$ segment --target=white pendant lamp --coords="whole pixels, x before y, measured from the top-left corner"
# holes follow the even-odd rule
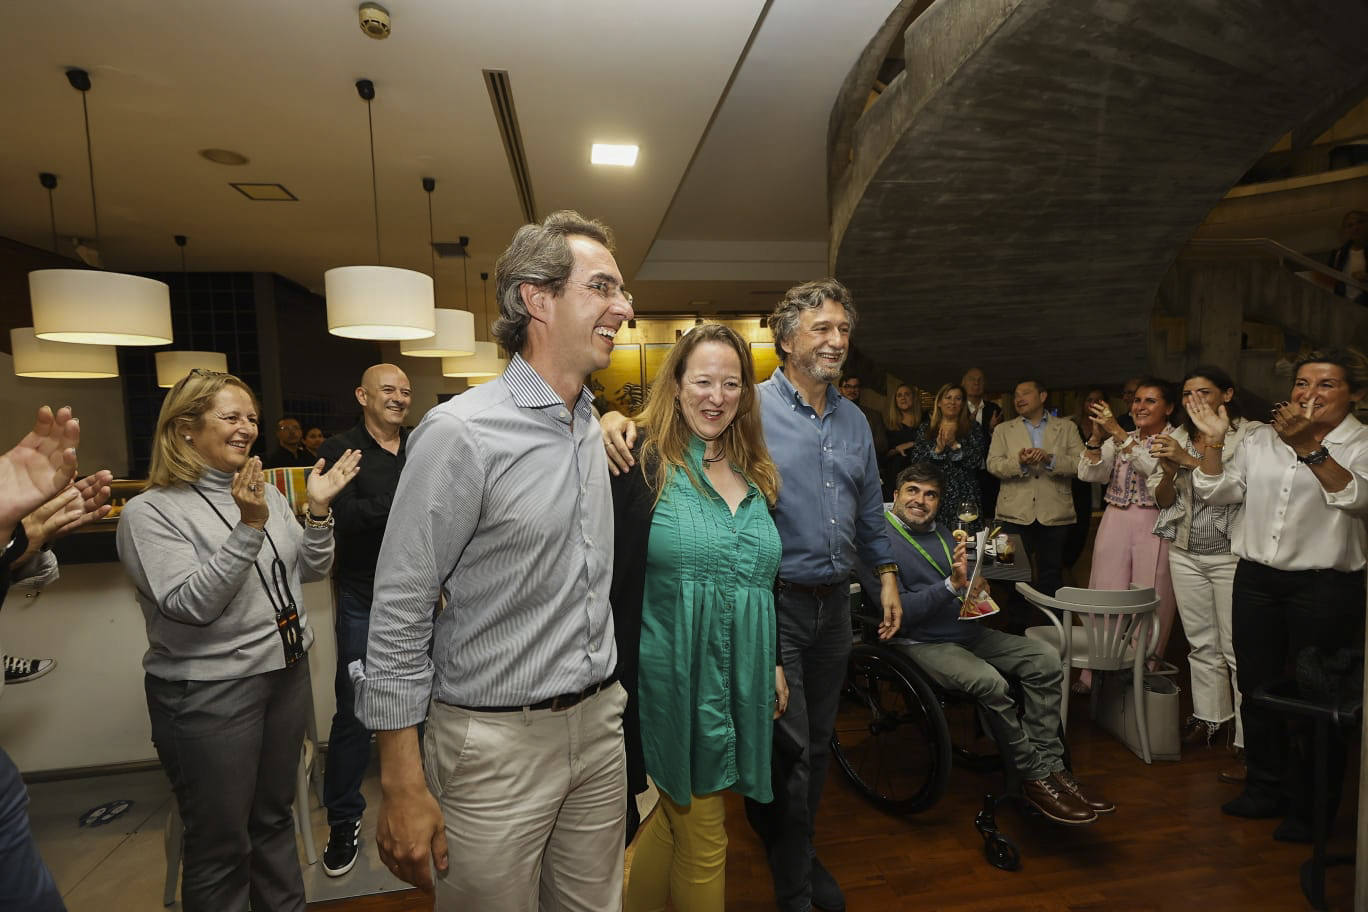
[[[344,337],[385,341],[427,339],[435,335],[434,294],[432,277],[410,270],[378,265],[341,267],[327,270],[324,275],[329,333]],[[370,139],[373,207],[376,239],[376,263],[382,262],[375,174],[373,123],[371,116],[371,102],[376,94],[371,80],[363,79],[356,83],[357,92],[367,105],[368,127]]]
[[[14,372],[18,377],[49,379],[105,379],[118,377],[117,350],[112,346],[50,342],[36,338],[32,326],[10,329]]]
[[[467,357],[450,357],[442,359],[442,373],[444,377],[465,378],[494,377],[500,375],[508,362],[499,356],[497,343],[478,341],[474,343],[475,353]]]
[[[165,284],[151,279],[93,269],[36,270],[28,275],[35,335],[43,341],[104,345],[164,345],[172,340],[169,291]],[[81,93],[84,119],[96,250],[100,239],[93,169],[87,99],[91,83],[87,71],[75,68],[65,71],[69,83]]]
[[[453,357],[468,356],[474,354],[474,314],[468,310],[468,290],[466,296],[467,310],[435,308],[435,335],[429,339],[401,341],[401,354],[411,357]],[[429,225],[429,245],[431,275],[434,283],[434,297],[436,288],[435,252],[432,209],[432,194],[436,182],[434,178],[423,177],[422,185],[427,194]]]
[[[162,388],[170,388],[196,368],[220,373],[228,373],[226,354],[207,351],[170,350],[155,353],[155,358],[158,386]]]

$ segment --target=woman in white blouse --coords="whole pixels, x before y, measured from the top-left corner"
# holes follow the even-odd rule
[[[1231,532],[1241,512],[1242,504],[1210,505],[1194,497],[1192,475],[1206,449],[1215,449],[1228,462],[1251,429],[1263,424],[1245,419],[1230,376],[1220,367],[1205,365],[1192,370],[1183,381],[1183,402],[1189,410],[1198,401],[1213,409],[1224,408],[1231,424],[1224,438],[1208,440],[1187,418],[1172,434],[1157,436],[1150,452],[1158,459],[1158,470],[1148,476],[1149,489],[1160,509],[1154,533],[1169,543],[1169,565],[1178,611],[1189,646],[1193,712],[1184,728],[1183,739],[1187,744],[1214,743],[1220,736],[1239,751],[1244,746],[1243,731],[1239,715],[1240,697],[1232,635],[1232,590],[1237,559],[1231,550]],[[1224,781],[1243,782],[1243,766],[1218,773]]]
[[[1288,660],[1310,645],[1330,650],[1363,642],[1366,533],[1363,519],[1368,515],[1368,430],[1350,413],[1368,390],[1368,363],[1357,353],[1331,349],[1311,353],[1297,363],[1290,401],[1275,408],[1271,425],[1251,429],[1228,460],[1209,445],[1192,479],[1196,495],[1211,504],[1244,503],[1244,516],[1232,533],[1232,549],[1238,558],[1233,593],[1233,639],[1242,687],[1247,694],[1282,676]],[[1274,837],[1289,841],[1310,841],[1312,810],[1301,797],[1309,795],[1309,772],[1288,770],[1286,732],[1280,716],[1260,712],[1246,701],[1242,708],[1247,776],[1244,792],[1221,809],[1230,815],[1259,818],[1288,815]],[[1230,423],[1227,410],[1194,401],[1190,418],[1207,440],[1224,440]],[[1334,736],[1330,756],[1331,821],[1343,777],[1346,743]]]
[[[1125,589],[1131,586],[1155,588],[1161,600],[1158,610],[1159,632],[1156,655],[1163,656],[1176,612],[1176,605],[1170,580],[1167,542],[1152,533],[1159,512],[1145,480],[1158,466],[1149,450],[1156,436],[1174,431],[1169,422],[1177,401],[1172,383],[1151,377],[1141,382],[1129,407],[1136,430],[1123,430],[1105,401],[1090,406],[1094,425],[1078,464],[1077,475],[1082,481],[1106,483],[1104,500],[1107,504],[1094,545],[1089,587],[1096,589]],[[1083,670],[1076,691],[1087,692],[1091,685],[1090,672]]]

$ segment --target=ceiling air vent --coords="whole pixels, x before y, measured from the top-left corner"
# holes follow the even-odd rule
[[[496,121],[498,125],[524,220],[530,223],[536,221],[536,209],[525,151],[514,104],[508,72],[501,70],[483,70],[484,76]]]

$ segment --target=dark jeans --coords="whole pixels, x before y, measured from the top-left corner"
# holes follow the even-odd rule
[[[336,710],[332,720],[324,776],[324,800],[330,827],[362,817],[366,804],[361,788],[369,762],[371,733],[356,717],[353,686],[346,667],[353,661],[365,658],[371,609],[371,593],[348,588],[341,584],[336,587],[336,606],[335,623],[337,658],[335,681]]]
[[[826,597],[784,589],[775,597],[781,654],[790,696],[787,711],[775,723],[776,739],[802,748],[788,758],[776,744],[774,801],[767,805],[746,799],[747,818],[764,843],[780,910],[809,910],[811,902],[812,837],[830,754],[830,743],[852,643],[848,588],[843,580]]]
[[[1062,585],[1062,574],[1064,547],[1072,525],[1045,526],[1036,521],[1028,525],[1004,522],[1002,526],[1003,531],[1020,535],[1035,566],[1034,588],[1046,595],[1053,596]],[[1019,635],[1028,627],[1042,620],[1033,607],[1013,588],[1004,612],[1005,630]]]
[[[1348,573],[1330,570],[1283,571],[1241,558],[1235,572],[1233,595],[1233,642],[1241,690],[1245,695],[1289,673],[1288,667],[1304,647],[1315,646],[1330,650],[1363,643],[1364,595],[1364,572]],[[1311,769],[1295,753],[1290,763],[1288,728],[1282,715],[1261,711],[1246,696],[1242,708],[1247,774],[1245,793],[1260,800],[1290,800],[1291,815],[1309,823],[1310,819]],[[1332,821],[1345,769],[1347,742],[1337,729],[1331,735],[1328,770],[1331,795],[1328,819]]]
[[[217,681],[166,681],[147,674],[145,684],[153,741],[172,786],[184,827],[183,847],[182,908],[187,912],[219,912],[251,908],[281,912],[305,912],[305,894],[298,860],[292,812],[296,780],[308,712],[313,710],[307,659],[288,668],[242,678]]]
[[[28,796],[18,770],[8,755],[0,749],[0,909],[16,912],[65,912],[66,908],[50,873],[40,857],[30,827],[27,810]]]

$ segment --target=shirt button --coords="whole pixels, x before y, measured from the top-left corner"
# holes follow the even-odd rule
[[[834,518],[830,520],[831,525],[832,524],[836,524],[836,520]]]

